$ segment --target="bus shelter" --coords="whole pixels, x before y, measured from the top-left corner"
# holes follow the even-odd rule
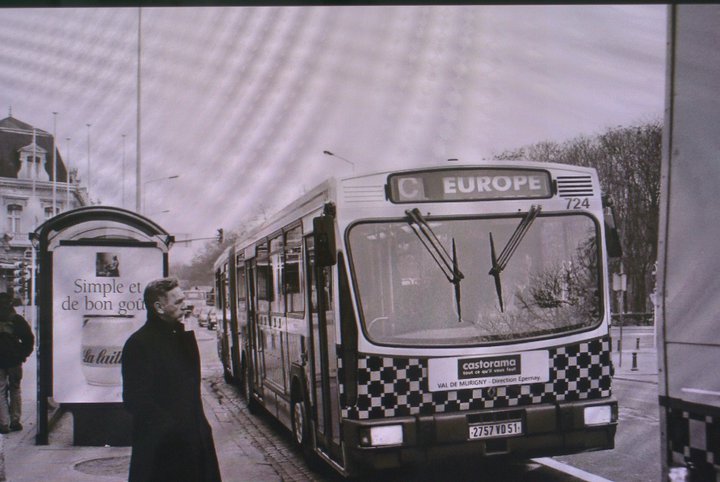
[[[122,407],[121,355],[124,343],[128,336],[143,324],[146,319],[143,292],[147,282],[167,275],[169,268],[168,252],[175,239],[154,222],[134,212],[114,207],[88,206],[63,213],[45,222],[30,235],[37,252],[38,337],[37,416],[36,445],[48,444],[50,400],[73,415],[73,445],[101,446],[106,445],[130,445],[130,415]]]

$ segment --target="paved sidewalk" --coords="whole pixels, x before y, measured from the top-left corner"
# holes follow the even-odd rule
[[[620,345],[622,352],[618,351],[619,331],[615,326],[611,331],[612,339],[611,355],[615,371],[615,378],[658,384],[658,365],[656,345],[654,333],[651,327],[626,327]]]
[[[63,413],[50,430],[48,446],[35,446],[36,424],[36,362],[33,354],[24,366],[22,431],[0,436],[0,482],[3,474],[2,459],[4,455],[4,474],[8,482],[70,482],[127,481],[131,447],[93,447],[73,446],[73,422],[71,413]],[[203,401],[206,415],[212,427],[223,481],[280,481],[281,479],[259,450],[252,445],[212,392],[208,383],[204,382],[202,388]],[[217,377],[220,367],[217,357],[208,356],[203,361],[203,379]],[[188,328],[195,328],[199,344],[215,344],[215,333],[188,324]]]

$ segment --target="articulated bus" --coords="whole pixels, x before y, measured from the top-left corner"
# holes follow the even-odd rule
[[[263,407],[291,430],[293,440],[310,460],[322,459],[344,475],[444,459],[448,457],[538,457],[614,448],[618,405],[611,392],[612,372],[608,323],[610,318],[607,262],[619,249],[610,210],[605,206],[595,169],[556,164],[525,162],[472,165],[456,164],[328,180],[283,209],[265,225],[228,248],[214,264],[219,314],[218,347],[228,381],[242,385],[250,411]]]

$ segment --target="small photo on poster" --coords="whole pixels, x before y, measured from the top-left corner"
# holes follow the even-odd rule
[[[96,277],[120,277],[120,261],[118,253],[97,252],[96,255]]]

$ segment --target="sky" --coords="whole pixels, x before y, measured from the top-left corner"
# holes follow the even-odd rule
[[[144,213],[179,239],[213,237],[217,229],[234,230],[258,215],[272,213],[330,176],[342,177],[371,171],[439,164],[452,157],[469,163],[490,159],[499,152],[543,141],[563,141],[582,135],[591,136],[612,128],[662,119],[665,99],[666,11],[665,5],[427,6],[98,8],[0,9],[0,119],[9,115],[56,135],[61,155],[89,189],[93,202],[136,210],[137,156],[141,159],[140,180]],[[174,245],[170,262],[190,261],[203,242]],[[341,157],[324,156],[326,149]]]

